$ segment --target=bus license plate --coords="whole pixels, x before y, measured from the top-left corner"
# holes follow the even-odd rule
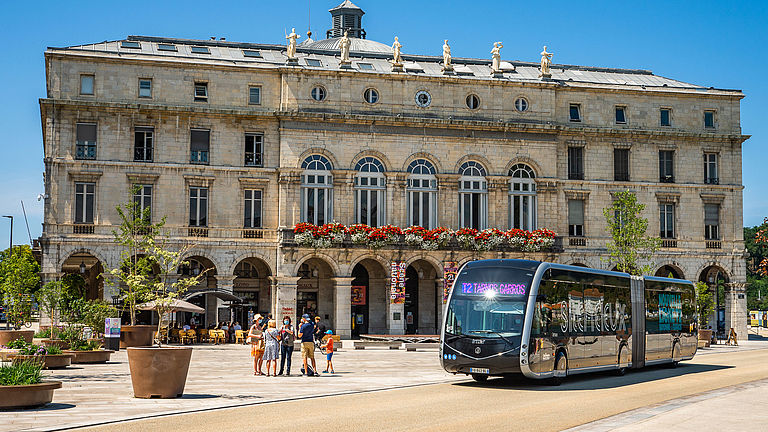
[[[470,373],[489,374],[490,372],[488,368],[470,368]]]

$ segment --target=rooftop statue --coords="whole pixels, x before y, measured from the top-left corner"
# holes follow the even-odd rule
[[[543,50],[540,54],[541,54],[541,70],[540,77],[544,77],[547,78],[551,77],[551,73],[550,68],[551,64],[551,60],[553,53],[547,52],[547,47],[544,45]]]
[[[443,65],[444,69],[450,69],[452,68],[451,61],[451,50],[449,45],[448,44],[447,40],[444,40],[443,51]]]
[[[500,73],[501,71],[500,65],[501,59],[500,51],[503,46],[501,42],[494,42],[494,46],[491,51],[492,57],[492,64],[491,68],[493,73]]]
[[[393,64],[394,66],[398,66],[402,65],[401,49],[402,45],[400,44],[397,36],[395,36],[395,38],[394,42],[392,46],[393,54]]]
[[[350,48],[351,42],[348,36],[348,31],[345,30],[344,34],[339,43],[341,52],[341,65],[348,65],[350,62],[349,56],[350,52]]]
[[[301,37],[295,33],[295,28],[292,28],[291,34],[287,35],[286,38],[289,42],[287,48],[287,55],[288,59],[296,59],[296,49],[297,39]]]

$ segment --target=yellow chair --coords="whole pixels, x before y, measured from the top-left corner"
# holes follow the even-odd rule
[[[180,331],[181,344],[185,344],[194,343],[196,335],[195,331],[190,329],[190,330],[183,331],[185,330]]]
[[[176,328],[172,328],[170,331],[170,341],[174,342],[178,342],[180,341],[180,337],[179,336],[180,330]]]
[[[235,339],[236,339],[235,343],[245,343],[245,331],[243,330],[235,330]]]
[[[206,329],[201,329],[199,330],[198,331],[198,342],[203,343],[203,342],[207,342],[209,339],[209,331]]]
[[[209,336],[211,340],[215,343],[225,343],[226,336],[224,330],[210,330],[209,332]]]

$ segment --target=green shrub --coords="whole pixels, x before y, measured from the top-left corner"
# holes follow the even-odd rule
[[[93,351],[101,349],[101,344],[97,341],[94,340],[88,341],[82,339],[78,339],[71,342],[70,349],[78,351]]]
[[[35,333],[34,336],[36,338],[51,338],[51,330],[50,328],[46,328],[48,329],[41,330]]]
[[[8,343],[7,348],[14,349],[20,349],[24,348],[29,344],[22,338],[20,338],[15,340]]]
[[[20,347],[19,355],[28,355],[32,356],[37,355],[43,355],[47,354],[46,348],[33,344],[28,344],[21,348]]]
[[[0,386],[25,385],[37,384],[41,382],[41,374],[42,362],[36,361],[22,361],[20,362],[14,362],[13,364],[0,366]]]
[[[62,354],[63,353],[61,348],[58,346],[50,346],[45,348],[47,354],[52,355]]]

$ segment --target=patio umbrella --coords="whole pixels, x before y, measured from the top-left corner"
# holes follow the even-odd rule
[[[169,303],[168,308],[170,312],[183,312],[204,313],[206,310],[193,304],[179,299],[175,299]],[[136,308],[140,310],[156,310],[156,301],[151,301],[139,305],[138,304]]]

